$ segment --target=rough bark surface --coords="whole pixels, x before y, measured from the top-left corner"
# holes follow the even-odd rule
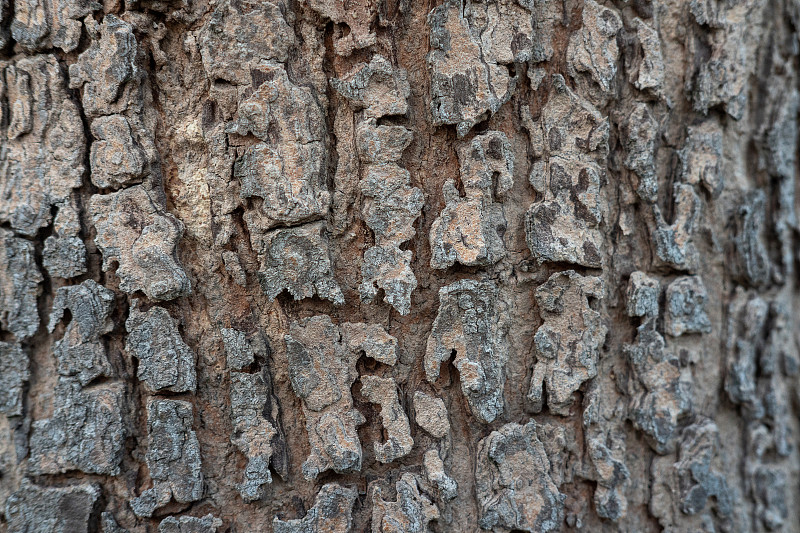
[[[800,3],[793,0],[436,0],[0,0],[0,533],[447,532],[483,531],[800,532],[800,290],[797,217]]]

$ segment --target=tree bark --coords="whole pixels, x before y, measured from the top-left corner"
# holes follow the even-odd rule
[[[753,531],[800,531],[799,385],[797,243],[799,3],[789,0],[562,0],[451,0],[423,3],[406,0],[157,0],[119,1],[2,0],[0,25],[0,533],[172,532]]]

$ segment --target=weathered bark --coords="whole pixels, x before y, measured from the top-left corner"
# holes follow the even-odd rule
[[[17,0],[2,3],[0,30],[0,533],[80,532],[613,531],[800,531],[800,409],[796,198],[800,3],[790,0],[450,0],[428,4],[399,0],[150,0],[96,3],[85,0]]]

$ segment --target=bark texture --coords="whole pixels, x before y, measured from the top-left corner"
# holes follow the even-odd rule
[[[446,532],[521,531],[800,532],[800,288],[796,271],[800,4],[793,0],[274,0],[4,0],[0,4],[0,533]]]

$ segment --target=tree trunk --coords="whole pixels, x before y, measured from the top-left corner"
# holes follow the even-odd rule
[[[403,0],[147,0],[129,1],[2,0],[0,82],[0,533],[229,532],[800,531],[800,423],[796,201],[800,3],[790,0],[448,0],[424,4]]]

